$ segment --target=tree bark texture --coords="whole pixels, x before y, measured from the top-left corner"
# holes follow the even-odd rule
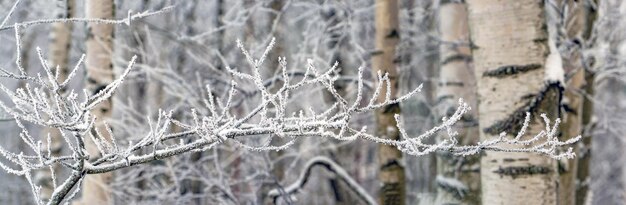
[[[576,200],[576,205],[582,205],[589,201],[590,189],[589,185],[590,175],[590,169],[592,133],[593,123],[592,119],[594,110],[594,87],[595,73],[589,69],[585,69],[584,74],[584,83],[583,88],[584,96],[582,104],[582,111],[581,115],[582,127],[582,136],[581,147],[578,151],[577,181]],[[582,34],[582,38],[587,46],[591,46],[594,42],[590,40],[592,31],[596,20],[598,16],[598,8],[594,8],[589,4],[584,4],[584,30]],[[590,0],[597,5],[601,3],[600,0]],[[587,62],[586,60],[582,62],[584,67],[589,66],[583,64]]]
[[[569,13],[563,18],[564,39],[559,39],[561,45],[573,44],[574,50],[565,53],[563,58],[565,73],[572,76],[566,83],[566,88],[564,94],[564,99],[562,106],[564,112],[563,121],[561,128],[562,138],[568,139],[582,134],[583,126],[583,101],[585,97],[584,91],[585,87],[585,71],[580,50],[582,50],[582,45],[573,42],[584,40],[588,29],[588,8],[585,3],[560,0],[555,2],[562,6],[567,6]],[[576,204],[577,192],[577,180],[580,158],[559,160],[559,204],[567,205],[572,204]],[[585,147],[575,146],[577,154],[585,150]]]
[[[112,60],[113,48],[113,37],[114,25],[110,24],[87,23],[86,54],[87,78],[86,86],[88,90],[94,94],[105,88],[109,84],[114,80],[114,73]],[[112,173],[102,173],[104,174],[90,175],[86,176],[83,185],[82,197],[79,204],[111,204],[112,200],[108,185],[112,177]],[[114,15],[114,0],[87,0],[85,4],[87,18],[91,18],[112,19]],[[98,118],[94,128],[101,132],[105,140],[111,140],[104,125],[104,121],[111,117],[112,111],[112,102],[111,99],[103,102],[91,111]],[[93,156],[100,154],[94,142],[90,140],[86,140],[86,146],[88,153]],[[91,132],[95,135],[95,130]]]
[[[372,65],[375,77],[377,72],[388,73],[391,85],[391,90],[382,89],[377,101],[382,102],[388,91],[392,97],[397,96],[398,84],[397,82],[398,74],[394,60],[396,57],[396,47],[399,41],[398,4],[398,0],[377,0],[375,7],[375,22],[376,32],[375,36],[376,54],[372,56]],[[401,205],[405,204],[406,196],[406,191],[404,167],[402,160],[402,153],[393,146],[385,145],[379,145],[378,154],[379,173],[378,176],[381,186],[379,192],[379,200],[380,204],[389,205]],[[392,104],[380,109],[376,110],[376,135],[382,137],[389,139],[399,139],[399,132],[396,126],[394,115],[400,113],[400,108],[398,104]]]
[[[549,53],[547,29],[543,1],[533,0],[508,1],[492,0],[467,0],[468,6],[471,37],[474,45],[473,54],[477,84],[480,136],[482,140],[491,139],[506,131],[509,137],[515,136],[521,127],[527,112],[531,112],[532,118],[531,123],[523,139],[527,139],[545,128],[539,114],[544,113],[551,119],[556,119],[559,113],[558,108],[561,92],[560,84],[544,82],[544,64]],[[557,203],[557,188],[558,173],[555,160],[548,157],[530,153],[508,153],[486,151],[482,156],[481,167],[482,204],[541,204],[548,205]]]
[[[437,92],[437,106],[438,118],[451,115],[457,108],[459,98],[463,98],[472,107],[476,107],[476,85],[471,61],[472,61],[467,20],[467,10],[465,2],[441,1],[439,13],[439,28],[441,40],[445,42],[440,44],[440,74]],[[479,156],[471,156],[461,157],[452,155],[448,152],[437,152],[437,204],[480,204],[480,176],[479,169],[480,163]],[[455,128],[460,134],[456,137],[464,144],[475,144],[479,138],[477,119],[475,118],[477,109],[473,109],[462,118]],[[442,141],[447,136],[439,136]]]

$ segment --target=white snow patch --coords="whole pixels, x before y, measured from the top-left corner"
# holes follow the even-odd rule
[[[562,59],[554,41],[551,38],[548,42],[550,50],[550,53],[547,58],[545,64],[545,81],[548,82],[558,82],[562,84],[560,85],[564,85],[564,77],[565,73],[563,67]]]

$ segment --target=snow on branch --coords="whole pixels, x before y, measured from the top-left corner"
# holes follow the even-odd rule
[[[304,167],[302,172],[296,181],[290,185],[282,189],[277,189],[271,190],[268,194],[268,196],[274,198],[274,202],[279,197],[289,197],[297,192],[303,188],[306,184],[311,176],[312,170],[314,167],[319,166],[324,168],[329,171],[334,173],[340,180],[346,183],[351,190],[355,194],[365,203],[371,205],[377,204],[376,200],[362,187],[349,175],[347,171],[330,159],[326,157],[319,156],[313,158],[308,161]]]
[[[475,145],[458,145],[458,139],[455,137],[458,133],[452,130],[452,125],[460,120],[465,113],[471,108],[461,99],[458,100],[460,105],[452,116],[442,118],[443,123],[435,127],[416,137],[412,137],[408,136],[400,120],[399,114],[395,116],[400,133],[403,139],[398,141],[390,140],[380,141],[380,143],[385,143],[397,146],[399,150],[411,155],[424,155],[438,150],[443,151],[447,151],[455,155],[466,156],[476,154],[483,150],[487,150],[503,152],[531,152],[545,155],[555,159],[570,158],[576,157],[572,147],[568,147],[567,151],[563,152],[559,152],[559,147],[564,147],[572,145],[581,139],[580,135],[565,141],[558,140],[558,127],[561,121],[557,118],[552,125],[550,119],[544,114],[540,114],[543,120],[546,128],[530,138],[524,136],[531,122],[531,114],[527,112],[520,131],[519,131],[512,140],[507,137],[508,134],[504,132],[500,133],[496,138],[479,142]],[[444,129],[448,137],[437,144],[425,144],[421,142],[425,139]],[[375,138],[374,136],[364,135],[369,139]],[[518,145],[513,148],[503,145]]]
[[[559,153],[557,148],[571,145],[581,137],[562,142],[556,136],[559,119],[551,127],[550,120],[545,117],[546,129],[530,139],[522,138],[530,122],[529,114],[524,122],[523,129],[511,140],[503,132],[499,137],[472,145],[458,145],[452,125],[460,120],[461,116],[471,108],[460,99],[460,106],[452,116],[444,118],[442,123],[421,135],[413,137],[407,134],[399,116],[395,116],[402,140],[383,139],[368,133],[367,127],[353,128],[350,123],[355,115],[376,110],[385,106],[402,102],[420,91],[421,86],[399,97],[386,95],[382,102],[377,101],[379,94],[391,87],[388,74],[379,72],[375,77],[380,84],[373,86],[373,94],[367,100],[364,85],[363,68],[358,68],[356,99],[352,101],[340,95],[333,84],[341,78],[337,74],[337,64],[326,70],[318,69],[310,59],[302,75],[291,75],[285,58],[278,58],[281,77],[271,79],[282,82],[274,89],[268,89],[266,81],[261,76],[261,69],[274,45],[273,39],[260,58],[254,58],[239,41],[239,47],[251,69],[247,72],[226,66],[226,71],[233,76],[224,95],[216,95],[217,91],[207,84],[204,96],[198,100],[203,106],[195,106],[186,113],[187,118],[175,117],[174,111],[159,110],[155,121],[148,117],[149,131],[141,136],[132,136],[136,141],[122,141],[129,136],[117,136],[105,122],[106,130],[97,130],[94,125],[96,119],[91,113],[95,106],[110,98],[123,82],[134,65],[136,56],[130,60],[127,68],[117,79],[93,96],[85,90],[80,94],[73,90],[66,93],[60,91],[68,88],[68,81],[74,79],[83,62],[82,57],[66,81],[60,82],[58,73],[54,73],[38,48],[39,59],[44,72],[30,77],[25,72],[15,73],[2,69],[2,77],[26,81],[25,86],[13,90],[0,83],[0,89],[10,100],[6,102],[0,101],[0,107],[13,118],[22,131],[10,137],[20,137],[28,146],[29,150],[10,151],[0,147],[0,155],[8,160],[11,164],[0,163],[0,167],[7,172],[26,177],[31,182],[33,193],[38,204],[57,204],[71,199],[85,175],[103,173],[191,152],[203,152],[229,140],[243,149],[255,151],[276,151],[288,148],[299,138],[305,136],[331,138],[341,140],[363,139],[375,143],[389,144],[408,154],[419,156],[441,150],[464,156],[478,153],[483,150],[510,152],[534,152],[555,158],[574,157],[571,147],[566,153]],[[55,183],[53,195],[47,203],[38,199],[40,187],[31,181],[32,170],[47,169],[56,164],[71,170],[72,174],[59,185]],[[329,107],[288,112],[287,106],[300,103],[292,98],[294,92],[310,89],[310,87],[324,88],[337,102]],[[58,156],[52,155],[49,148],[42,148],[42,139],[50,141],[50,137],[33,137],[23,126],[24,122],[59,130],[62,135],[64,145],[72,152],[66,155]],[[250,83],[254,88],[254,95],[261,100],[246,113],[234,114],[233,104],[238,100],[238,90],[240,83]],[[283,144],[247,144],[249,138],[262,135],[286,139]],[[436,144],[427,144],[424,140],[442,131],[448,132],[448,139]],[[97,154],[86,151],[85,140],[90,140],[97,146]],[[320,163],[335,167],[331,162],[319,159],[310,163]],[[524,145],[519,148],[505,148],[504,144],[513,145]]]
[[[64,23],[70,23],[83,22],[88,23],[111,24],[124,24],[130,26],[131,22],[135,20],[168,12],[172,11],[175,6],[167,6],[161,9],[154,11],[145,11],[137,13],[134,13],[130,10],[127,17],[122,19],[108,19],[86,18],[70,18],[48,19],[41,19],[30,21],[25,22],[17,23],[11,26],[5,26],[7,20],[10,15],[15,8],[19,1],[17,1],[10,11],[9,14],[3,21],[0,25],[0,31],[11,29],[18,27],[26,27],[41,24]]]

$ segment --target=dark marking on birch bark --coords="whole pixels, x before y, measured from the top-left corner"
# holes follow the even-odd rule
[[[392,62],[395,64],[398,64],[402,62],[402,56],[396,56],[393,60]]]
[[[548,167],[538,166],[534,165],[531,165],[527,166],[520,166],[500,167],[496,170],[492,172],[502,175],[500,176],[511,176],[512,178],[516,178],[523,175],[527,175],[546,174],[550,173],[553,171]]]
[[[574,109],[567,103],[563,103],[561,106],[561,108],[562,108],[564,112],[575,115],[578,115],[578,112]]]
[[[497,121],[493,124],[483,129],[483,132],[493,135],[497,135],[503,132],[517,133],[521,128],[527,112],[532,114],[536,114],[541,104],[547,99],[546,96],[552,97],[556,97],[556,105],[558,106],[562,100],[562,95],[564,88],[558,83],[550,83],[545,86],[539,93],[532,95],[523,96],[522,99],[524,100],[528,99],[528,101],[525,105],[521,107],[516,110],[505,119]],[[556,117],[558,117],[561,115],[559,110]],[[548,96],[550,95],[556,95],[554,96]]]
[[[466,185],[465,187],[461,187],[454,184],[449,183],[448,181],[456,181],[457,183],[466,184],[455,178],[451,178],[442,176],[443,177],[437,177],[436,182],[438,187],[439,187],[448,193],[449,193],[455,198],[459,200],[462,200],[468,194],[469,190]],[[442,178],[446,178],[443,181]]]
[[[399,113],[400,111],[400,105],[397,103],[392,103],[394,104],[390,104],[384,107],[383,112],[384,113]]]
[[[504,157],[503,162],[513,162],[517,160],[510,158],[509,158],[505,158]]]
[[[462,82],[453,82],[447,81],[449,82],[439,82],[438,85],[441,86],[454,86],[463,87],[464,85],[464,83]]]
[[[531,94],[533,93],[529,94],[528,94],[521,97],[521,99],[525,100],[529,100],[534,98],[535,96],[535,94]]]
[[[98,84],[98,82],[93,78],[88,76],[87,78],[87,82],[90,84]]]
[[[106,88],[106,85],[96,85],[97,87],[93,90],[93,94],[98,94],[98,93]]]
[[[373,56],[380,55],[384,53],[384,51],[382,50],[374,50],[370,52],[370,55]]]
[[[542,43],[542,44],[548,41],[548,39],[544,37],[540,38],[537,38],[533,39],[533,42],[538,43]]]
[[[471,62],[473,59],[471,55],[457,54],[449,56],[448,56],[440,62],[441,66],[445,65],[452,62],[460,61],[467,62]]]
[[[381,166],[380,170],[384,170],[383,171],[392,169],[396,168],[401,167],[400,163],[396,160],[395,159],[391,160],[387,162]]]
[[[440,6],[442,6],[446,4],[464,4],[465,2],[465,0],[441,0],[440,2]]]
[[[491,77],[502,78],[513,75],[530,71],[539,69],[543,67],[541,64],[529,64],[525,65],[508,65],[499,67],[493,70],[490,70],[483,73],[484,78],[485,77]]]
[[[387,38],[399,38],[400,36],[398,31],[396,30],[398,29],[393,29],[384,37]]]

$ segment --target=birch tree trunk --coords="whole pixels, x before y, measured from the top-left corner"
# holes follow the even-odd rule
[[[592,22],[588,21],[589,8],[585,3],[570,1],[558,0],[557,3],[561,6],[567,6],[569,15],[565,17],[563,26],[565,38],[568,42],[563,42],[563,44],[570,43],[574,49],[564,55],[564,68],[567,73],[573,76],[568,80],[564,94],[563,108],[564,112],[562,128],[563,137],[570,138],[582,134],[584,110],[583,106],[585,83],[585,71],[580,50],[583,49],[580,41],[586,41],[589,27]],[[579,158],[563,160],[559,162],[559,204],[567,205],[572,204],[576,204],[577,193],[577,179],[579,168]],[[575,147],[576,152],[580,153],[586,149],[584,147]],[[576,157],[585,157],[584,153]]]
[[[421,84],[423,85],[422,92],[417,96],[401,103],[403,122],[415,126],[408,126],[406,131],[410,135],[419,135],[434,126],[437,121],[435,96],[437,83],[434,79],[438,78],[440,64],[439,41],[434,41],[429,34],[438,32],[438,13],[439,1],[408,0],[400,8],[409,8],[408,12],[407,27],[402,29],[401,35],[404,34],[401,45],[398,49],[399,55],[397,67],[403,73],[399,76],[400,90],[409,91]],[[432,203],[436,197],[436,188],[437,158],[436,154],[418,157],[406,157],[406,165],[407,193],[419,193],[408,196],[409,203]],[[423,141],[431,144],[436,142],[437,138],[428,138]]]
[[[72,24],[70,23],[53,23],[52,26],[50,36],[50,51],[49,56],[53,68],[59,69],[59,81],[61,82],[65,81],[69,73],[68,64],[71,44]],[[56,18],[70,18],[74,16],[75,0],[56,0]],[[46,169],[42,170],[41,187],[41,199],[48,200],[54,190],[53,186],[51,183],[53,174],[50,170]],[[58,129],[46,129],[43,133],[50,133],[50,151],[52,156],[59,156],[62,150],[61,143],[63,139]],[[43,140],[44,144],[43,147],[47,147],[48,140]],[[58,170],[58,166],[53,167],[55,174]]]
[[[440,79],[437,92],[438,112],[439,118],[452,114],[457,109],[459,97],[465,99],[472,107],[476,107],[475,84],[474,74],[471,64],[472,58],[470,48],[469,34],[467,22],[467,11],[465,3],[461,1],[441,1],[439,15],[439,28],[443,42],[440,46]],[[446,152],[437,152],[437,183],[438,187],[436,204],[480,204],[480,176],[479,169],[480,163],[479,156],[458,157]],[[475,115],[477,109],[473,109],[463,117],[462,122],[457,125],[456,129],[459,133],[458,139],[464,144],[475,144],[479,137]]]
[[[379,96],[378,101],[382,102],[389,91],[392,98],[397,97],[398,83],[397,84],[398,74],[394,60],[396,56],[396,47],[399,41],[398,0],[376,0],[376,8],[375,19],[376,33],[375,37],[376,51],[372,58],[372,65],[375,77],[377,72],[388,73],[391,85],[389,90],[383,89]],[[404,205],[406,199],[404,166],[402,162],[402,153],[393,146],[385,145],[379,145],[378,153],[378,158],[379,172],[378,177],[380,181],[381,187],[379,191],[379,200],[380,204],[389,205]],[[399,104],[392,104],[380,109],[376,110],[376,135],[385,138],[394,140],[399,139],[399,132],[395,124],[394,114],[400,114],[400,108]]]
[[[492,0],[468,0],[468,6],[471,35],[475,47],[473,54],[477,82],[480,136],[482,140],[491,139],[506,131],[509,138],[520,130],[526,112],[532,113],[531,123],[524,138],[532,137],[545,127],[539,115],[544,112],[550,119],[556,119],[559,113],[558,108],[561,92],[560,84],[554,81],[544,82],[546,74],[556,74],[552,72],[544,72],[546,59],[550,53],[547,45],[548,39],[543,1],[531,0],[508,1]],[[482,157],[481,166],[482,204],[539,204],[548,205],[557,203],[557,186],[558,174],[555,160],[534,153],[505,153],[486,151]]]
[[[98,92],[113,81],[114,75],[112,60],[113,46],[113,32],[114,26],[110,24],[104,24],[88,23],[87,30],[86,51],[87,80],[86,85],[88,90],[93,93]],[[85,178],[83,185],[82,197],[79,204],[111,204],[112,200],[107,185],[110,181],[112,177],[112,173],[102,173],[104,174],[90,175]],[[85,4],[87,18],[91,18],[112,19],[114,15],[114,0],[88,0]],[[110,118],[112,113],[112,105],[111,98],[96,107],[92,112],[97,118],[95,129],[98,129],[104,136],[105,140],[110,140],[103,122]],[[93,156],[101,155],[92,140],[86,140],[86,147],[89,154]]]
[[[593,123],[592,119],[594,110],[593,100],[594,94],[594,86],[595,74],[592,70],[585,69],[584,74],[584,79],[585,77],[583,88],[585,95],[582,104],[582,112],[581,116],[582,126],[582,149],[578,151],[577,183],[576,198],[576,205],[584,205],[589,200],[590,190],[589,184],[590,176],[591,144],[592,138],[591,133],[593,127]],[[582,37],[586,45],[590,47],[596,42],[590,41],[591,35],[598,13],[597,8],[594,7],[587,3],[584,6],[584,19],[585,17],[584,29]],[[600,0],[589,0],[595,5],[600,4]],[[588,61],[584,61],[581,63],[585,63]],[[586,67],[588,65],[582,65]]]
[[[584,84],[584,70],[580,70],[576,72],[567,85],[568,89],[565,90],[564,96],[566,108],[565,116],[561,128],[562,135],[569,138],[577,136],[581,134],[582,124],[582,116],[580,115],[582,112],[582,96],[577,92]],[[566,205],[571,204],[575,204],[576,184],[576,180],[578,163],[578,159],[574,158],[575,159],[565,159],[559,162],[559,204]]]

